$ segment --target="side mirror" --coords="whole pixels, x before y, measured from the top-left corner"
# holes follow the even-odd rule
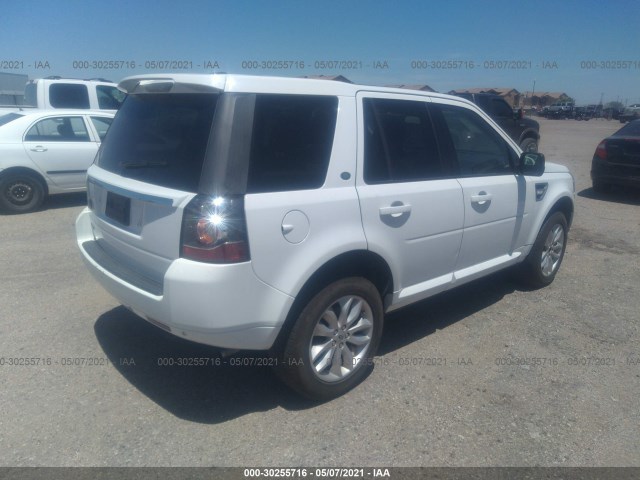
[[[545,158],[542,153],[532,152],[523,152],[519,159],[519,166],[518,171],[523,175],[536,176],[540,176],[544,173],[545,167]]]
[[[519,120],[523,118],[524,116],[524,112],[522,108],[520,108],[514,112],[514,118],[515,120]]]

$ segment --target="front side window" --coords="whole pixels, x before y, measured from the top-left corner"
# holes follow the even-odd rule
[[[86,109],[90,108],[89,96],[87,86],[82,84],[74,84],[56,83],[49,86],[49,100],[52,107],[57,108],[71,108]]]
[[[463,176],[497,175],[513,173],[510,161],[510,150],[506,142],[490,125],[475,112],[466,108],[441,104],[436,107],[441,111],[456,154],[459,172]]]
[[[98,100],[99,109],[110,110],[115,110],[119,109],[126,95],[116,87],[105,85],[99,85],[95,87]]]
[[[52,117],[40,121],[31,127],[25,136],[25,141],[54,142],[86,142],[90,141],[89,135],[82,117]]]
[[[363,102],[364,116],[364,181],[369,184],[427,180],[444,177],[444,172],[439,156],[434,132],[425,102],[403,100],[364,98]]]
[[[337,112],[338,98],[330,96],[283,95],[265,95],[256,96],[247,185],[247,193],[254,193],[312,189],[321,187],[325,181],[333,143]]]

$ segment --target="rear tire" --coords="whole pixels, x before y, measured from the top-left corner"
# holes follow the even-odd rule
[[[532,248],[526,259],[520,266],[520,277],[529,287],[538,288],[544,287],[552,283],[559,269],[563,259],[566,247],[568,230],[567,221],[564,215],[560,212],[555,212],[546,221],[540,230]]]
[[[380,294],[372,283],[362,277],[350,277],[332,283],[318,292],[301,312],[280,353],[276,372],[282,381],[301,395],[314,400],[327,400],[342,395],[363,381],[373,368],[373,360],[381,338],[384,314]]]
[[[33,211],[39,208],[43,202],[45,197],[45,190],[41,181],[34,175],[27,173],[10,173],[0,179],[0,209],[8,213],[25,213]]]

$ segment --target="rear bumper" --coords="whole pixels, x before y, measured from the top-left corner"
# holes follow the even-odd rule
[[[612,165],[597,159],[592,160],[591,179],[594,181],[600,181],[604,183],[611,184],[631,186],[640,186],[640,166],[632,165]]]
[[[110,264],[108,253],[101,249],[93,235],[90,210],[85,208],[76,221],[77,242],[86,266],[99,283],[122,304],[151,323],[177,336],[197,342],[223,348],[257,350],[268,350],[274,343],[294,299],[259,280],[254,273],[250,262],[231,265],[211,265],[183,259],[174,259],[165,274],[162,285],[147,284],[123,265]]]

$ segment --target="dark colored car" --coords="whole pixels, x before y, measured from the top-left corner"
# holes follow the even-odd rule
[[[600,142],[596,149],[592,162],[591,174],[593,189],[598,192],[607,192],[612,185],[626,185],[640,187],[640,118],[627,124],[611,136]]]
[[[514,112],[510,105],[499,95],[484,93],[460,93],[456,95],[474,103],[484,110],[525,152],[537,152],[538,148],[538,143],[540,138],[538,122],[529,118],[525,118],[521,110]]]

